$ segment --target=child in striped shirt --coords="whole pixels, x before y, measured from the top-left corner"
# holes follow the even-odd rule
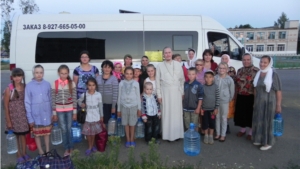
[[[72,125],[72,120],[77,120],[77,100],[76,85],[71,79],[69,75],[69,69],[67,65],[61,65],[58,69],[59,79],[55,80],[55,81],[52,85],[52,91],[51,89],[52,96],[53,120],[56,121],[58,120],[60,128],[62,129],[63,143],[65,150],[64,156],[71,155],[69,154],[73,151],[74,145],[72,139],[71,127]]]

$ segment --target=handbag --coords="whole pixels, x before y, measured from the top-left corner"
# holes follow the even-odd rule
[[[40,157],[36,157],[36,158],[30,160],[22,163],[17,163],[16,165],[16,169],[36,169],[40,167],[40,165],[38,159]]]
[[[227,118],[233,118],[234,117],[235,109],[235,100],[231,100],[229,103],[229,109]]]
[[[27,148],[31,151],[35,151],[37,148],[37,146],[34,138],[31,137],[31,133],[29,133],[25,135],[26,139],[25,137],[26,141],[26,144]]]
[[[77,119],[78,123],[82,124],[85,123],[86,117],[86,113],[87,113],[84,108],[81,108],[77,113]],[[84,94],[84,99],[82,103],[86,104],[86,91]]]
[[[45,167],[47,164],[51,166],[49,167],[52,169],[74,169],[74,166],[70,156],[66,156],[62,157],[57,153],[55,149],[52,149],[52,150],[45,154],[45,156],[43,156],[38,159],[40,166],[41,167]]]
[[[98,151],[103,152],[105,151],[106,146],[108,138],[108,134],[106,128],[104,128],[104,125],[101,121],[101,126],[102,130],[101,132],[95,135],[95,143],[98,150]]]

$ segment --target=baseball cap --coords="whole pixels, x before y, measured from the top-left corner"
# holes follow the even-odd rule
[[[212,70],[208,70],[204,73],[206,74],[210,74],[214,76],[215,74]]]
[[[141,66],[139,64],[135,64],[131,67],[134,69],[141,69]]]

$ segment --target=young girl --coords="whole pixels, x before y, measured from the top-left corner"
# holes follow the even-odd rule
[[[51,94],[51,84],[43,79],[44,73],[44,68],[40,65],[36,65],[33,69],[33,73],[34,77],[30,83],[26,86],[25,91],[25,105],[27,114],[27,118],[30,125],[33,129],[33,132],[40,156],[44,154],[44,150],[42,149],[40,137],[44,137],[44,140],[46,148],[46,152],[49,152],[49,136],[51,132],[52,125],[51,124],[52,117]]]
[[[156,90],[155,75],[156,69],[153,64],[149,64],[147,67],[147,72],[149,77],[145,79],[144,84],[147,82],[151,82],[153,86],[153,88],[152,93],[155,94],[156,94]]]
[[[122,63],[120,62],[115,62],[114,65],[113,75],[117,78],[119,83],[120,83],[121,80],[124,80],[124,76],[122,72]]]
[[[121,81],[120,85],[119,86],[118,107],[118,117],[122,117],[122,125],[126,125],[125,126],[126,139],[127,141],[125,145],[126,147],[130,147],[130,146],[134,147],[137,145],[134,141],[135,127],[137,120],[137,116],[138,118],[141,114],[141,106],[140,91],[138,82],[136,82],[133,78],[133,72],[134,72],[133,68],[129,67],[125,68],[125,80]]]
[[[203,85],[205,84],[204,75],[204,74],[206,71],[206,69],[204,67],[204,61],[202,59],[198,59],[197,61],[196,59],[195,65],[197,72],[196,80],[202,84]]]
[[[218,85],[220,94],[220,104],[218,109],[218,113],[216,117],[216,135],[214,139],[223,142],[225,141],[227,126],[227,118],[229,107],[229,102],[233,99],[235,91],[235,87],[233,79],[227,74],[228,70],[228,66],[227,63],[221,62],[223,63],[220,63],[218,68],[219,72],[218,73],[215,77],[215,84]]]
[[[58,72],[59,78],[52,85],[52,102],[53,116],[53,120],[55,121],[59,120],[59,125],[62,130],[63,142],[63,143],[65,150],[64,156],[68,156],[73,151],[74,145],[73,145],[71,129],[72,123],[72,119],[77,121],[77,100],[76,85],[71,79],[69,75],[69,69],[67,65],[62,65],[58,68]]]
[[[181,64],[182,64],[182,59],[180,54],[173,54],[172,56],[172,60],[176,60],[177,61]],[[182,65],[183,73],[184,73],[185,81],[188,81],[189,80],[188,75],[188,71],[185,65]]]
[[[141,96],[143,92],[143,89],[144,79],[141,78],[142,71],[141,70],[141,66],[139,64],[135,64],[132,66],[134,70],[134,74],[133,79],[139,83],[140,93]]]
[[[125,74],[124,71],[125,73],[125,68],[127,67],[131,67],[132,65],[132,56],[128,54],[127,53],[124,57],[124,67],[122,69],[122,73]]]
[[[88,148],[85,152],[85,153],[88,157],[92,152],[96,152],[97,150],[98,149],[94,146],[95,140],[95,135],[101,132],[102,131],[101,124],[102,122],[103,124],[103,109],[102,98],[101,94],[96,90],[98,90],[96,78],[90,77],[87,81],[86,85],[88,89],[87,92],[83,93],[78,100],[78,104],[83,108],[86,107],[87,114],[85,123],[83,125],[82,134],[86,135],[88,142]],[[86,104],[83,103],[84,98],[84,94],[86,97]]]
[[[12,70],[12,82],[6,89],[4,95],[4,105],[6,121],[6,131],[9,130],[13,130],[14,133],[17,137],[18,152],[17,153],[17,163],[21,163],[30,159],[30,158],[26,153],[26,146],[25,135],[30,132],[29,131],[29,127],[28,122],[26,116],[26,112],[24,103],[25,87],[25,77],[24,72],[21,68],[16,68]]]

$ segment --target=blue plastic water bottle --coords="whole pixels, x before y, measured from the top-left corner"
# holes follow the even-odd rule
[[[135,137],[138,138],[144,138],[144,123],[143,123],[141,118],[139,118],[137,123],[136,126],[135,131],[136,129],[135,133]]]
[[[72,135],[72,139],[73,143],[78,143],[82,141],[81,128],[80,126],[79,126],[77,121],[73,121],[72,128],[71,126]]]
[[[274,125],[273,132],[274,136],[282,136],[283,134],[284,122],[282,117],[281,114],[277,113],[279,114],[276,114],[273,120]]]
[[[192,156],[197,156],[200,152],[200,137],[199,133],[195,131],[195,125],[192,123],[190,123],[190,127],[189,130],[184,133],[184,151],[187,155]]]
[[[115,117],[115,114],[112,114],[111,117],[108,122],[108,128],[107,132],[108,130],[108,135],[112,136],[110,135],[116,135],[117,131],[116,132],[117,126],[117,121]]]
[[[117,122],[117,136],[122,137],[126,136],[125,135],[124,127],[121,123],[121,119],[122,118],[118,117]]]
[[[51,131],[51,143],[54,145],[58,145],[62,143],[62,132],[57,123],[58,122],[54,122],[53,125],[53,127]]]
[[[7,146],[6,144],[7,148],[7,153],[9,154],[13,154],[18,152],[17,143],[17,139],[12,130],[9,130],[7,136],[6,135]]]

